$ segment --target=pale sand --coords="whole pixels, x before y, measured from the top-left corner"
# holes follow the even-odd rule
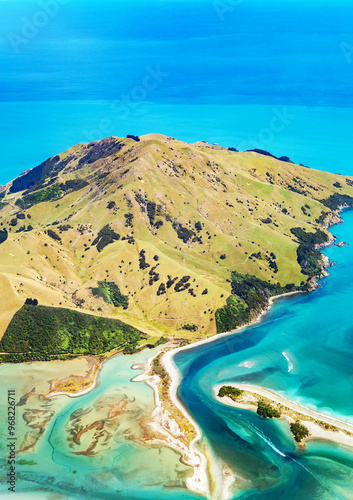
[[[269,298],[269,306],[267,310],[273,305],[276,300],[286,297],[298,294],[307,293],[312,293],[308,291],[292,291],[294,292],[290,292],[283,294],[275,296]]]
[[[50,398],[58,396],[67,396],[71,398],[74,398],[82,396],[90,392],[97,387],[97,378],[90,386],[86,388],[73,393],[63,391],[59,391],[53,392],[48,393],[47,397],[51,397]]]
[[[311,293],[304,291],[295,291],[279,295],[269,298],[269,305],[252,321],[246,324],[240,326],[233,330],[213,335],[187,345],[179,348],[173,349],[172,353],[172,357],[179,352],[212,342],[216,341],[221,338],[227,336],[237,333],[239,333],[244,330],[259,323],[263,317],[273,305],[276,300],[286,297],[298,294],[307,293]]]
[[[225,385],[235,387],[251,393],[255,393],[259,395],[289,408],[303,417],[302,420],[310,431],[310,436],[303,441],[322,439],[333,441],[340,444],[352,447],[353,446],[353,425],[335,418],[313,410],[282,396],[275,392],[260,386],[244,384],[225,383],[217,385],[213,388],[215,399],[224,404],[238,408],[242,408],[256,411],[256,403],[252,404],[248,404],[238,403],[227,397],[223,398],[218,397],[218,393],[220,388]],[[338,432],[327,430],[310,420],[306,420],[305,417],[315,419],[336,427]],[[294,421],[286,416],[284,418],[289,421]],[[352,433],[352,435],[347,435],[344,431]]]
[[[236,480],[236,476],[230,468],[224,464],[223,467],[223,488],[222,493],[220,497],[220,500],[230,500],[233,496],[232,486],[233,486]]]
[[[194,476],[187,481],[187,485],[189,489],[198,493],[209,496],[210,491],[210,487],[207,472],[207,458],[197,450],[195,446],[196,442],[202,438],[202,433],[197,423],[188,412],[177,396],[177,391],[181,381],[180,373],[173,360],[174,354],[181,349],[175,349],[177,350],[168,351],[162,358],[162,362],[171,379],[171,384],[169,390],[171,399],[174,404],[192,424],[196,431],[196,436],[189,445],[190,451],[194,457]]]
[[[160,354],[160,350],[155,356],[149,358],[145,372],[133,379],[134,383],[143,381],[149,385],[154,391],[156,407],[152,414],[153,420],[150,427],[157,432],[162,433],[166,438],[166,443],[181,454],[184,462],[194,468],[194,475],[185,481],[189,490],[201,495],[209,497],[209,482],[207,472],[207,462],[206,458],[200,451],[196,449],[195,444],[202,436],[200,429],[176,396],[176,392],[180,382],[180,374],[170,356],[176,351],[169,351],[165,353],[161,360],[171,379],[170,394],[173,403],[193,425],[196,431],[197,435],[188,446],[183,442],[179,438],[181,431],[178,425],[169,413],[164,408],[159,396],[158,386],[161,379],[156,375],[149,376],[153,359]]]
[[[119,352],[105,359],[103,362],[99,362],[95,356],[84,356],[76,359],[76,361],[79,359],[85,359],[87,364],[87,368],[84,374],[79,374],[75,371],[73,375],[72,371],[68,378],[73,377],[80,376],[84,379],[85,378],[92,378],[92,383],[87,387],[75,392],[61,391],[50,391],[46,396],[51,398],[51,397],[64,395],[73,398],[79,397],[86,394],[90,392],[96,388],[98,384],[98,378],[101,370],[105,362],[117,356],[121,355],[123,353]],[[61,381],[66,377],[60,377],[52,382]],[[95,363],[89,362],[88,358],[95,360]]]

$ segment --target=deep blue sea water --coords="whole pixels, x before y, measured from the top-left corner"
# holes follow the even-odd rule
[[[159,132],[188,141],[204,140],[242,149],[260,147],[313,167],[347,174],[353,171],[351,161],[350,132],[353,115],[353,36],[351,28],[353,5],[349,0],[286,0],[148,0],[42,0],[0,1],[0,85],[1,149],[0,184],[7,182],[24,170],[35,166],[48,157],[67,149],[76,143],[100,139],[106,136]],[[58,8],[45,7],[50,2]]]

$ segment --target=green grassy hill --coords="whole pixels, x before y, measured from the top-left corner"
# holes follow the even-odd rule
[[[37,298],[41,305],[66,308],[122,320],[154,337],[166,335],[193,339],[216,333],[216,310],[225,306],[234,286],[234,273],[247,274],[279,286],[299,286],[317,273],[317,255],[312,262],[313,245],[325,243],[318,230],[336,219],[335,211],[339,205],[353,202],[353,179],[311,169],[254,152],[236,152],[204,143],[188,144],[170,137],[155,134],[133,139],[109,138],[95,143],[78,145],[24,174],[7,186],[0,199],[0,316],[1,334],[28,297]]]

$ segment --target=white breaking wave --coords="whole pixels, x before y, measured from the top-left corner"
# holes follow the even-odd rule
[[[272,442],[271,440],[265,437],[264,436],[264,441],[267,442],[267,443],[275,452],[283,457],[286,457],[286,454],[282,453]]]
[[[287,455],[280,451],[268,437],[258,428],[254,425],[253,427],[257,435],[263,439],[275,452],[283,457],[286,457]]]
[[[252,368],[255,364],[254,362],[250,361],[245,361],[239,364],[240,367]]]
[[[288,354],[286,352],[282,352],[282,354],[286,359],[288,363],[288,372],[291,372],[292,368],[293,370],[293,365],[290,359]]]

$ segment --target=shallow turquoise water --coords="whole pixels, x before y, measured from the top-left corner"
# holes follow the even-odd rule
[[[198,497],[189,493],[183,488],[187,476],[192,475],[192,469],[180,463],[180,455],[162,444],[151,446],[141,444],[142,430],[140,421],[154,409],[154,398],[152,389],[144,383],[137,383],[130,381],[142,371],[131,368],[134,363],[145,363],[148,357],[157,352],[146,350],[132,357],[117,356],[106,363],[100,373],[98,387],[89,393],[78,398],[58,396],[47,401],[40,397],[32,397],[23,405],[18,405],[16,411],[17,415],[16,432],[17,439],[16,474],[16,493],[10,493],[15,498],[34,498],[40,493],[48,500],[53,498],[50,494],[57,493],[59,499],[101,498],[106,499],[118,498],[127,499],[194,499]],[[7,492],[6,475],[9,469],[5,459],[8,434],[6,421],[7,413],[6,402],[8,389],[16,390],[16,401],[32,390],[35,383],[39,384],[40,379],[46,379],[46,363],[33,365],[15,366],[0,366],[1,381],[6,381],[0,389],[0,493],[1,499]],[[25,438],[36,430],[25,424],[23,417],[25,411],[53,411],[53,416],[45,428],[35,448],[25,452],[18,452]],[[102,437],[98,439],[98,447],[94,449],[95,455],[76,454],[86,450],[95,440],[89,432],[81,437],[81,445],[74,444],[71,432],[101,421],[105,423]],[[107,420],[111,405],[126,399],[126,411],[115,419]]]
[[[352,399],[353,393],[353,322],[352,307],[353,285],[351,278],[353,270],[353,245],[340,248],[332,246],[324,252],[339,265],[330,269],[330,276],[323,280],[322,287],[313,293],[280,299],[260,323],[239,333],[176,355],[175,360],[184,377],[179,392],[181,398],[203,430],[216,454],[248,480],[253,488],[244,493],[239,493],[235,498],[262,498],[280,499],[284,497],[296,499],[303,498],[310,499],[353,498],[353,450],[322,441],[309,443],[307,451],[298,453],[289,437],[289,431],[287,427],[277,423],[264,421],[251,412],[227,407],[215,401],[212,396],[212,386],[223,382],[246,383],[261,385],[276,391],[301,404],[349,422],[353,423]],[[342,240],[353,243],[353,211],[348,211],[344,213],[345,224],[333,228],[333,233]]]

